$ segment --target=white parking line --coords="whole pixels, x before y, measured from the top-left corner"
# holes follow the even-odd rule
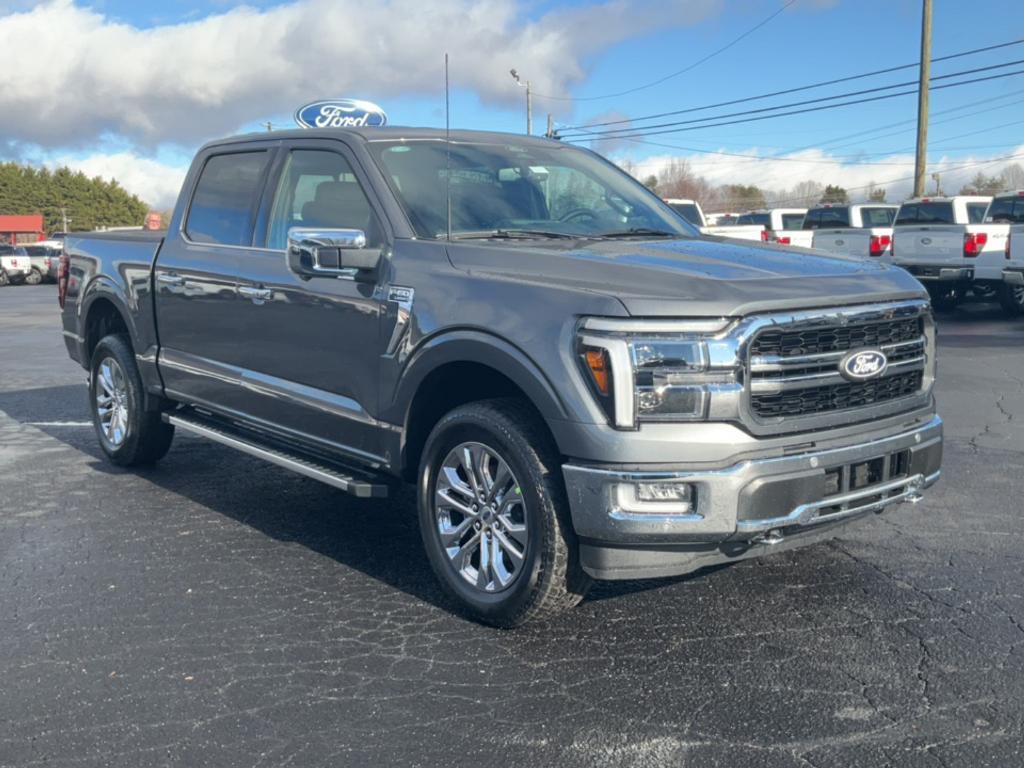
[[[45,421],[41,422],[27,422],[27,425],[37,427],[91,427],[94,425],[90,422],[66,421]]]

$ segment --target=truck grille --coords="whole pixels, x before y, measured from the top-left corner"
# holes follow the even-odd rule
[[[807,314],[791,320],[776,320],[753,334],[748,347],[749,394],[748,413],[759,424],[777,426],[780,430],[795,431],[804,418],[812,429],[824,418],[849,423],[918,407],[930,384],[928,371],[929,338],[926,321],[927,307],[921,303],[891,307],[874,307],[861,313],[854,310],[824,311],[819,317]],[[889,362],[880,377],[864,381],[848,381],[840,372],[840,363],[848,353],[867,349],[882,351]]]

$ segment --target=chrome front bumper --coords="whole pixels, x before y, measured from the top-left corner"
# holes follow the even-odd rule
[[[633,578],[686,572],[706,564],[718,551],[721,560],[736,559],[727,552],[745,553],[751,546],[774,543],[901,503],[914,502],[939,478],[942,453],[942,419],[937,416],[919,427],[884,438],[835,449],[746,461],[723,470],[695,471],[683,467],[652,471],[568,464],[563,467],[574,527],[581,540],[584,568],[599,578]],[[620,487],[640,482],[687,483],[696,494],[692,508],[682,514],[639,512],[622,507]],[[868,477],[871,470],[877,472],[877,482],[853,482],[852,476]]]

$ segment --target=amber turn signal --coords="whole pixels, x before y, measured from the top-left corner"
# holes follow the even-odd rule
[[[595,384],[599,392],[605,396],[609,395],[611,383],[611,375],[609,361],[606,349],[591,349],[585,350],[585,359]]]

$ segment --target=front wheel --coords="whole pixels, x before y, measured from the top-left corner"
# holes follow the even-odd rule
[[[1024,285],[1018,285],[1004,284],[1000,286],[999,295],[999,300],[1004,313],[1007,317],[1017,317],[1024,313]]]
[[[91,359],[89,396],[94,425],[101,447],[111,461],[119,466],[135,466],[151,464],[163,457],[170,447],[175,427],[163,422],[159,413],[144,410],[144,389],[131,346],[126,337],[121,335],[105,336],[98,344]]]
[[[10,284],[10,279],[6,270],[0,269],[0,287],[6,286]]]
[[[513,627],[562,612],[582,601],[591,581],[579,565],[578,549],[568,510],[557,452],[538,415],[522,401],[501,399],[477,402],[456,408],[441,419],[427,440],[419,471],[418,507],[421,533],[430,564],[446,592],[475,618],[498,627]]]
[[[37,285],[42,284],[43,278],[42,274],[38,268],[33,268],[27,276],[26,275],[25,282],[29,285]]]

